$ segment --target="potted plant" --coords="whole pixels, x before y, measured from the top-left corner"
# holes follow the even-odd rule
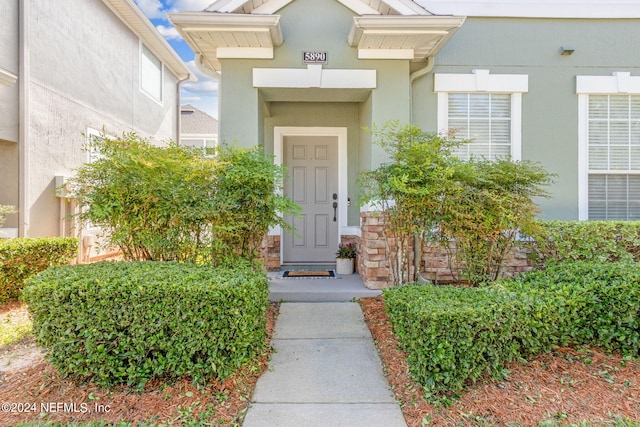
[[[349,274],[353,274],[354,270],[354,260],[356,256],[357,250],[356,246],[352,243],[343,244],[341,243],[336,254],[336,273],[345,275]]]

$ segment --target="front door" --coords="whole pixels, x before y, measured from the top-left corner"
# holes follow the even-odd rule
[[[287,167],[288,177],[285,183],[285,194],[302,207],[301,217],[286,219],[295,229],[295,233],[285,232],[283,238],[283,263],[334,263],[338,242],[338,211],[337,207],[338,185],[338,136],[283,136],[283,157]]]

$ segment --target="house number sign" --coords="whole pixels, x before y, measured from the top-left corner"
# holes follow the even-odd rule
[[[327,52],[311,51],[304,51],[303,54],[303,64],[327,64]]]

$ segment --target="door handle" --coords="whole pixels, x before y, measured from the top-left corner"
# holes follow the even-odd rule
[[[336,213],[337,215],[337,208],[338,204],[337,201],[338,197],[337,193],[333,193],[332,198],[334,201],[332,207],[333,205],[334,212],[333,221],[336,222],[337,220]]]

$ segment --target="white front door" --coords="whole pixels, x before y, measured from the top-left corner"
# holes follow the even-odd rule
[[[288,178],[285,183],[285,194],[302,208],[301,217],[290,217],[286,220],[295,227],[295,233],[285,231],[283,239],[283,263],[334,263],[338,242],[339,207],[338,202],[338,136],[328,135],[315,136],[304,135],[300,136],[283,136],[283,157],[287,168]]]

